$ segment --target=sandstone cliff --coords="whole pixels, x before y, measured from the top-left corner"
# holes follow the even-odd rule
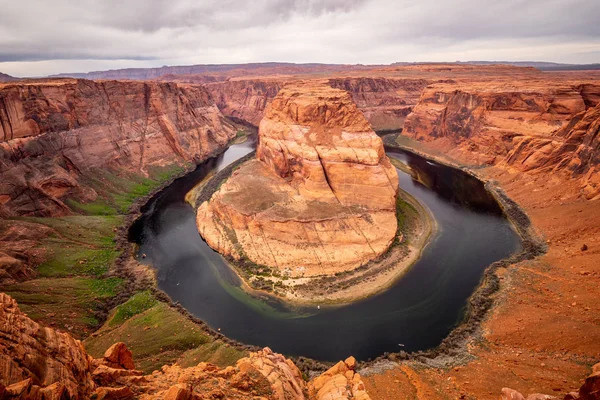
[[[424,79],[396,79],[377,77],[373,78],[367,77],[360,77],[356,78],[340,78],[330,79],[329,83],[332,87],[348,91],[359,108],[376,131],[383,130],[395,130],[403,128],[405,118],[411,113],[413,108],[417,103],[423,90],[431,81]]]
[[[196,163],[225,146],[235,133],[213,102],[208,92],[200,86],[184,86],[172,83],[69,80],[55,80],[0,85],[0,216],[29,215],[58,215],[70,212],[63,200],[70,198],[83,202],[94,200],[98,194],[86,181],[98,170],[145,175],[149,167]]]
[[[222,253],[237,259],[247,258],[254,263],[274,267],[290,277],[325,275],[353,269],[378,257],[389,247],[396,234],[395,202],[398,186],[396,171],[385,154],[381,140],[372,130],[367,121],[346,92],[323,85],[306,84],[283,88],[269,107],[259,127],[259,142],[256,159],[248,162],[234,172],[209,201],[202,204],[197,211],[197,223],[199,230],[209,245]]]
[[[211,93],[212,97],[223,114],[246,121],[254,125],[258,126],[262,118],[267,107],[283,85],[285,81],[267,79],[261,80],[230,80],[206,85],[207,90]]]
[[[598,97],[600,86],[589,84],[577,86],[564,83],[531,82],[519,88],[518,81],[509,84],[505,83],[492,84],[487,82],[465,84],[449,83],[434,84],[426,88],[412,114],[407,117],[403,134],[421,141],[429,142],[446,151],[451,156],[470,163],[499,166],[504,168],[533,172],[546,171],[565,172],[581,179],[587,198],[596,198],[599,193],[597,177],[598,153]]]
[[[403,128],[405,119],[419,99],[421,93],[431,80],[418,78],[410,79],[396,79],[380,77],[346,77],[344,78],[332,78],[326,81],[331,87],[349,92],[353,100],[375,130],[394,130]],[[264,78],[241,78],[228,80],[220,82],[208,83],[206,86],[223,114],[241,119],[258,126],[265,113],[267,107],[282,87],[299,79],[294,77]]]
[[[116,343],[106,350],[103,358],[93,359],[87,354],[81,343],[69,335],[37,324],[20,311],[15,301],[5,293],[0,293],[0,399],[61,399],[65,398],[130,399],[194,399],[217,398],[238,399],[259,398],[277,400],[322,400],[369,399],[360,376],[354,372],[356,361],[351,357],[308,384],[303,379],[301,373],[292,361],[266,348],[238,361],[236,365],[222,368],[203,362],[194,367],[184,368],[177,365],[164,365],[161,370],[145,376],[136,370],[133,356],[124,343]]]

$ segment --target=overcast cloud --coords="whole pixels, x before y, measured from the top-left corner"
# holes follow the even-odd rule
[[[600,62],[600,0],[341,0],[127,0],[22,0],[18,1],[0,0],[0,72],[18,76],[37,76],[63,72],[82,72],[114,68],[213,63],[239,63],[268,61],[385,64],[398,61],[517,60],[580,63]]]

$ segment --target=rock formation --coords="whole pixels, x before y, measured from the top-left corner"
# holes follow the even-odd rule
[[[525,171],[532,170],[547,170],[551,172],[558,172],[565,171],[576,177],[580,177],[585,196],[590,199],[600,197],[600,102],[596,106],[574,115],[567,125],[553,133],[553,138],[531,138],[525,137],[517,139],[514,147],[509,153],[504,161],[508,165]]]
[[[98,195],[94,188],[84,182],[86,178],[99,178],[92,173],[98,169],[118,173],[128,172],[144,176],[150,167],[176,164],[197,163],[225,146],[235,133],[213,102],[208,92],[200,86],[184,86],[172,83],[68,80],[6,84],[0,87],[0,216],[29,215],[60,215],[70,212],[63,200],[70,198],[83,202],[94,200]]]
[[[321,85],[308,84],[288,87],[281,90],[268,109],[259,127],[259,142],[256,159],[246,163],[234,172],[209,201],[202,204],[197,210],[197,223],[199,230],[209,245],[223,254],[239,259],[246,258],[256,264],[274,267],[292,277],[332,274],[353,269],[378,257],[387,250],[396,234],[395,202],[398,186],[396,171],[385,154],[382,143],[346,92]]]
[[[403,127],[405,119],[419,99],[421,93],[430,80],[417,78],[413,79],[396,79],[377,77],[347,77],[345,78],[332,78],[322,82],[334,88],[349,92],[353,100],[375,130],[395,130]],[[222,113],[248,122],[254,125],[258,126],[268,106],[281,88],[299,79],[292,77],[264,77],[260,78],[240,78],[206,84],[206,86]]]
[[[307,385],[300,372],[292,361],[266,348],[238,361],[235,367],[231,366],[221,369],[214,365],[203,362],[194,367],[182,368],[177,365],[167,366],[146,376],[136,370],[131,353],[124,343],[117,343],[110,347],[101,359],[92,359],[85,351],[81,343],[68,334],[40,326],[20,311],[15,301],[5,293],[0,293],[0,399],[31,399],[35,400],[73,398],[122,399],[197,399],[212,398],[245,399],[258,397],[275,400],[322,400],[369,399],[359,375],[354,372],[355,362],[352,358],[340,363]]]
[[[7,387],[11,390],[20,390],[22,385],[28,387],[21,390],[40,390],[57,384],[56,391],[65,391],[73,398],[79,397],[83,398],[92,391],[94,386],[91,373],[91,359],[84,350],[83,345],[68,334],[59,332],[50,328],[43,327],[33,321],[20,311],[15,301],[5,293],[0,293],[0,384]],[[16,388],[10,388],[13,384],[21,385]]]
[[[42,260],[43,252],[40,248],[40,240],[56,233],[54,230],[45,225],[26,221],[18,221],[18,223],[5,223],[0,220],[0,283],[4,284],[27,280],[32,278],[36,275],[34,271],[30,266],[40,262]]]
[[[283,85],[284,81],[269,79],[256,80],[252,79],[244,80],[232,80],[206,85],[207,90],[210,92],[215,102],[223,114],[246,121],[254,125],[258,126],[265,113],[267,107]]]
[[[366,391],[363,383],[359,374],[355,372],[356,366],[356,361],[352,356],[347,359],[339,362],[324,373],[309,383],[309,393],[311,398],[324,399],[352,398],[358,400],[367,400],[370,398]]]
[[[598,197],[599,192],[597,176],[598,154],[598,100],[599,86],[590,84],[584,85],[554,84],[534,82],[519,88],[514,82],[492,85],[486,82],[468,84],[450,83],[437,83],[426,88],[412,114],[407,117],[404,134],[421,141],[434,142],[436,146],[447,151],[450,155],[474,164],[498,165],[504,168],[522,171],[565,171],[580,178],[588,198]]]
[[[340,78],[330,79],[329,83],[332,87],[348,91],[351,95],[353,100],[375,130],[395,130],[403,128],[405,118],[411,113],[413,108],[417,103],[423,90],[431,81],[424,79],[394,79],[378,77],[371,78],[365,77],[357,78]]]

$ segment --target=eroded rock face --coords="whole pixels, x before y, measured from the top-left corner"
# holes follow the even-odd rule
[[[334,88],[347,91],[371,125],[374,130],[395,130],[403,127],[404,121],[418,101],[421,93],[430,81],[426,79],[394,79],[379,77],[350,77],[346,78],[334,78],[321,82]],[[227,81],[208,83],[206,87],[210,93],[223,114],[243,120],[257,126],[264,116],[268,106],[282,87],[291,84],[299,79],[292,77],[278,78],[272,77],[262,78],[235,78]]]
[[[83,202],[94,200],[98,194],[90,185],[83,183],[85,177],[103,181],[94,171],[105,170],[117,173],[130,172],[144,176],[150,167],[200,162],[227,144],[235,133],[213,102],[208,92],[200,86],[179,85],[174,83],[62,80],[0,85],[0,217],[19,215],[60,215],[70,212],[63,200],[70,198]]]
[[[600,363],[592,366],[592,373],[585,380],[583,384],[578,390],[568,393],[563,397],[559,397],[565,400],[600,400]],[[515,390],[508,388],[503,388],[501,398],[503,400],[550,400],[554,399],[557,400],[560,398],[554,396],[541,394],[531,394],[525,398],[522,394]]]
[[[234,80],[236,79],[206,85],[206,87],[211,94],[218,107],[225,115],[241,119],[254,125],[258,126],[264,115],[266,109],[283,85],[284,81],[271,79],[259,80]]]
[[[43,327],[33,321],[20,311],[15,300],[4,293],[0,293],[0,383],[17,391],[26,391],[33,385],[41,387],[48,387],[58,384],[57,391],[66,391],[73,398],[84,398],[93,389],[94,385],[92,381],[90,368],[92,359],[85,351],[83,345],[68,334],[59,332],[50,328]]]
[[[89,398],[93,395],[99,399],[197,399],[216,398],[239,399],[258,398],[274,400],[339,400],[354,399],[369,400],[359,375],[353,372],[356,364],[353,357],[341,362],[308,385],[303,379],[301,373],[292,361],[266,348],[238,361],[236,366],[220,368],[212,364],[203,362],[194,367],[182,368],[177,365],[167,365],[147,376],[135,370],[132,355],[124,343],[116,343],[107,350],[102,359],[92,359],[85,351],[81,343],[68,334],[38,325],[21,312],[13,299],[4,293],[0,293],[0,398],[35,399]],[[342,376],[348,383],[348,389],[340,387]]]
[[[323,400],[334,399],[346,399],[369,400],[370,398],[366,391],[360,376],[355,370],[356,366],[356,361],[352,356],[344,361],[341,361],[324,373],[309,383],[309,394],[311,399]]]
[[[426,88],[412,114],[407,117],[404,134],[421,141],[434,142],[453,156],[471,163],[493,165],[524,172],[566,172],[580,179],[587,198],[596,198],[600,193],[600,183],[598,179],[598,135],[600,112],[598,105],[600,86],[589,84],[577,86],[568,84],[544,85],[528,82],[519,91],[515,85],[469,84],[435,84]]]
[[[246,258],[257,264],[276,267],[291,276],[313,276],[350,270],[378,257],[389,247],[396,233],[395,203],[398,186],[397,172],[385,154],[381,140],[372,130],[367,121],[346,92],[323,85],[305,84],[282,89],[273,101],[259,127],[259,141],[256,158],[237,169],[209,201],[201,205],[197,212],[197,224],[200,232],[210,246],[222,253],[238,259]]]
[[[405,119],[412,111],[413,107],[416,105],[423,90],[431,81],[424,79],[394,79],[378,77],[373,78],[365,77],[357,78],[340,78],[330,79],[329,83],[332,87],[348,91],[354,101],[370,123],[374,130],[395,130],[403,128]]]

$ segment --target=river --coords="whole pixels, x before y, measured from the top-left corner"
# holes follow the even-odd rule
[[[212,171],[219,170],[255,149],[255,141],[249,140],[244,143],[233,145],[220,156],[204,163],[193,172],[175,181],[151,199],[142,209],[142,216],[131,226],[129,239],[139,245],[138,255],[147,254],[143,261],[157,269],[159,287],[193,314],[227,336],[244,343],[268,347],[285,355],[305,356],[320,360],[334,361],[353,355],[360,360],[374,358],[386,352],[425,350],[434,347],[463,319],[468,298],[478,285],[487,266],[520,250],[521,240],[493,199],[480,182],[461,171],[439,165],[414,154],[388,149],[388,156],[399,159],[416,171],[413,175],[398,170],[400,187],[430,210],[438,225],[438,231],[424,250],[421,257],[406,274],[387,290],[364,300],[346,306],[296,309],[277,302],[268,302],[251,297],[238,287],[239,281],[220,256],[203,241],[196,228],[194,209],[184,201],[185,194]]]

